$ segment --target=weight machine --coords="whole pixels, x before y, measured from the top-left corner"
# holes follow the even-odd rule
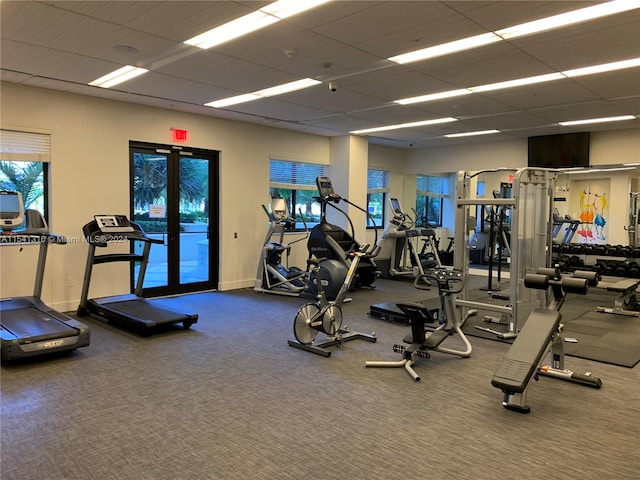
[[[465,273],[464,287],[456,302],[458,306],[499,313],[501,317],[497,320],[490,316],[484,317],[486,321],[506,327],[505,331],[479,326],[474,327],[505,339],[514,338],[533,309],[538,308],[543,301],[538,294],[524,286],[525,275],[551,265],[553,213],[553,197],[557,172],[553,170],[538,168],[523,168],[519,169],[500,169],[472,172],[460,171],[457,175],[454,267]],[[468,279],[469,271],[469,232],[475,221],[471,220],[470,209],[480,206],[509,208],[511,213],[511,233],[508,246],[511,253],[509,268],[509,294],[505,298],[506,305],[493,304],[493,292],[489,292],[492,301],[472,300]],[[477,177],[483,173],[498,172],[513,172],[512,198],[475,198]]]
[[[629,238],[629,246],[633,248],[640,246],[639,242],[640,238],[638,235],[638,224],[640,220],[638,216],[638,202],[640,197],[640,193],[630,193],[629,216],[629,225],[623,228],[628,232]]]

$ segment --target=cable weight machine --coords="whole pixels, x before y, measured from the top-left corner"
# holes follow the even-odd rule
[[[630,193],[629,214],[629,225],[623,228],[628,232],[629,238],[629,246],[633,248],[640,246],[639,243],[640,237],[638,234],[638,224],[640,223],[640,219],[638,215],[638,202],[640,198],[640,193]]]
[[[541,294],[524,287],[525,274],[535,272],[538,268],[551,267],[553,212],[553,197],[557,172],[553,170],[538,168],[484,170],[475,172],[460,171],[457,175],[456,195],[455,254],[454,266],[465,273],[465,285],[456,302],[458,306],[501,314],[499,321],[486,315],[485,321],[500,325],[501,329],[492,328],[476,325],[475,328],[494,335],[500,339],[510,339],[516,337],[519,331],[533,309],[545,304],[546,299],[541,298]],[[510,252],[509,277],[509,293],[504,298],[505,304],[493,303],[493,297],[487,302],[472,299],[468,280],[469,270],[469,233],[471,229],[470,210],[478,205],[509,209],[511,213],[511,233],[507,246]],[[477,178],[482,174],[494,172],[513,172],[512,198],[479,198],[475,196]]]

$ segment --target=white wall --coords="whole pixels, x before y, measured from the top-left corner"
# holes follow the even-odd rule
[[[333,165],[341,159],[331,158],[331,141],[324,137],[196,115],[2,82],[0,86],[0,127],[44,131],[52,134],[51,197],[51,230],[75,238],[81,237],[81,227],[97,213],[127,213],[129,209],[129,140],[171,145],[170,127],[187,129],[190,137],[187,146],[220,151],[220,290],[253,286],[259,254],[268,224],[260,205],[268,201],[269,157]],[[526,139],[445,147],[404,150],[370,144],[368,148],[368,167],[388,169],[391,173],[391,194],[400,198],[408,210],[416,200],[404,198],[411,190],[407,183],[417,173],[428,174],[505,167],[521,167],[526,165]],[[51,247],[44,286],[43,300],[59,310],[74,310],[78,305],[87,247],[84,242]],[[0,250],[0,297],[24,295],[32,291],[37,249],[2,246]],[[592,164],[640,162],[640,137],[638,129],[592,133],[591,150]],[[127,266],[102,265],[92,281],[91,297],[128,292]],[[291,264],[303,267],[307,253],[304,241],[294,247]],[[628,207],[620,198],[614,208],[627,215]],[[627,195],[629,189],[613,183],[612,188]],[[366,241],[374,240],[369,230]],[[611,224],[619,222],[612,214]]]
[[[42,130],[52,133],[51,193],[51,230],[64,236],[81,237],[81,226],[91,220],[96,213],[127,213],[129,209],[129,140],[171,145],[170,127],[178,127],[189,131],[189,147],[220,150],[220,290],[252,286],[261,245],[267,228],[267,221],[260,205],[268,201],[269,156],[329,165],[329,138],[131,104],[6,83],[2,83],[0,92],[2,105],[0,123],[3,128],[9,127]],[[50,248],[43,294],[43,299],[54,307],[63,310],[74,310],[78,304],[85,263],[87,245],[83,242]],[[0,251],[0,297],[30,294],[33,288],[32,265],[37,248],[26,248],[19,255],[16,247],[3,247]],[[128,291],[127,265],[100,265],[93,279],[90,296],[111,295]]]
[[[507,167],[519,168],[527,166],[527,139],[518,139],[510,141],[490,142],[442,147],[412,149],[407,151],[407,161],[405,167],[405,173],[433,174],[455,172],[461,170],[480,170]]]

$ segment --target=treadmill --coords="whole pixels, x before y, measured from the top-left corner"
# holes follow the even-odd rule
[[[162,240],[148,237],[139,225],[131,221],[124,215],[95,215],[94,220],[83,226],[83,233],[89,245],[80,303],[76,313],[81,317],[89,315],[107,323],[112,323],[124,328],[143,334],[148,334],[162,326],[181,323],[186,330],[198,321],[198,315],[194,313],[178,312],[159,305],[152,300],[143,298],[142,291],[145,274],[148,263],[151,244],[163,244]],[[88,297],[93,268],[97,264],[113,263],[114,262],[139,262],[139,273],[134,292],[129,294],[89,299]],[[134,253],[107,253],[96,255],[96,248],[107,248],[109,243],[121,243],[128,240],[132,246],[134,242],[142,242],[144,246],[142,254]]]
[[[33,295],[0,299],[0,349],[2,361],[9,361],[85,347],[90,344],[90,332],[86,325],[48,306],[41,300],[41,296],[47,253],[50,244],[65,244],[66,240],[60,236],[49,233],[45,220],[39,212],[34,210],[23,211],[22,197],[19,193],[2,191],[0,195],[0,220],[2,228],[0,235],[0,246],[7,248],[12,245],[21,248],[27,245],[39,245],[39,250]],[[26,229],[16,232],[12,231],[26,223]]]

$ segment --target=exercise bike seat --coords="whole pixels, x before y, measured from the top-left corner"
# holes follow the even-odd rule
[[[423,304],[415,302],[404,302],[402,303],[397,303],[396,305],[411,321],[413,324],[414,319],[419,322],[426,323],[435,323],[436,320],[429,309]]]
[[[437,331],[433,332],[431,335],[427,336],[425,330],[425,324],[434,324],[436,320],[429,309],[424,305],[420,303],[408,302],[396,304],[399,309],[410,319],[411,331],[403,338],[403,342],[409,344],[414,344],[430,348],[434,348],[441,343],[448,335],[445,331],[445,336],[432,346],[433,341],[428,341]]]
[[[558,329],[562,316],[557,310],[537,309],[531,313],[519,334],[516,338],[507,355],[502,361],[495,372],[491,382],[493,386],[509,393],[521,393],[525,390],[548,347],[553,335]]]

